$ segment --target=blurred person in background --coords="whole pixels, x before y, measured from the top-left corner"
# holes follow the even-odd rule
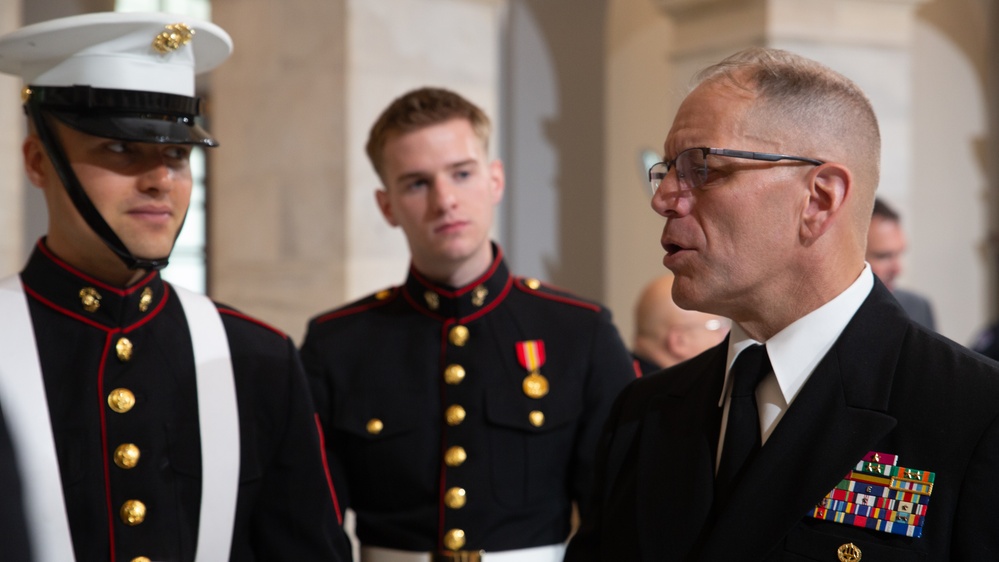
[[[647,284],[640,294],[634,310],[635,332],[632,354],[635,360],[637,369],[644,375],[666,368],[688,359],[722,342],[727,334],[730,323],[727,319],[714,315],[680,308],[673,300],[671,294],[674,278],[670,273],[659,277]]]
[[[880,198],[876,197],[867,238],[866,261],[871,264],[872,271],[892,293],[909,316],[915,321],[931,330],[935,330],[935,321],[931,304],[926,298],[918,294],[897,287],[895,281],[902,271],[902,257],[907,248],[907,240],[901,225],[901,216]]]

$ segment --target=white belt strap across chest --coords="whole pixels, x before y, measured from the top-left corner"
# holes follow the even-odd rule
[[[202,469],[202,489],[196,562],[228,561],[231,547],[239,483],[240,459],[240,435],[235,383],[228,340],[221,318],[214,303],[206,297],[171,285],[177,294],[184,310],[192,340],[196,370]]]
[[[35,559],[42,562],[75,560],[70,531],[64,503],[58,463],[34,332],[20,277],[16,275],[0,280],[0,406],[11,436],[21,477],[27,522]],[[202,461],[202,492],[196,562],[212,562],[229,560],[239,480],[239,426],[234,379],[226,334],[215,305],[206,297],[174,287],[184,310],[192,340],[196,370]]]

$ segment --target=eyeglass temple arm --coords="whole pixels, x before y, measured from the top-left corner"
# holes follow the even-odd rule
[[[725,156],[742,158],[767,161],[792,160],[806,162],[818,165],[825,163],[815,159],[803,157],[770,153],[765,153],[725,149],[708,149],[708,153]]]

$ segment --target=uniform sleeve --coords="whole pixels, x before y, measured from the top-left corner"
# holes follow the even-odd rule
[[[593,470],[593,487],[588,493],[587,509],[581,515],[581,525],[570,541],[564,558],[565,562],[599,562],[601,554],[600,541],[601,518],[603,514],[603,502],[607,480],[607,464],[610,448],[614,435],[613,429],[617,424],[625,397],[620,395],[613,405],[600,434],[596,457],[596,464]]]
[[[316,413],[324,433],[324,450],[333,485],[337,492],[341,510],[350,508],[350,492],[345,474],[345,467],[341,461],[342,451],[338,450],[337,444],[334,439],[333,422],[333,382],[323,359],[321,339],[315,334],[314,325],[310,325],[300,352]]]
[[[585,391],[586,414],[581,421],[571,478],[573,498],[578,504],[581,516],[585,519],[589,512],[598,442],[612,406],[620,391],[636,377],[632,360],[616,328],[610,320],[610,313],[602,311],[601,320],[598,324],[593,344],[590,348],[589,368]]]
[[[255,544],[254,550],[259,560],[340,561],[351,560],[349,541],[342,529],[342,517],[335,488],[332,484],[321,444],[321,433],[299,356],[292,343],[288,339],[287,364],[288,393],[285,398],[287,415],[283,435],[264,474],[258,504],[255,508],[252,525]]]

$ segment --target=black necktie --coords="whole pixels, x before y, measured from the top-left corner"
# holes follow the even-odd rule
[[[771,370],[771,364],[764,345],[756,344],[742,351],[737,358],[730,372],[733,383],[727,426],[719,467],[715,482],[716,498],[716,505],[724,505],[728,500],[737,483],[746,462],[761,446],[759,416],[755,396],[755,390],[759,383]]]

